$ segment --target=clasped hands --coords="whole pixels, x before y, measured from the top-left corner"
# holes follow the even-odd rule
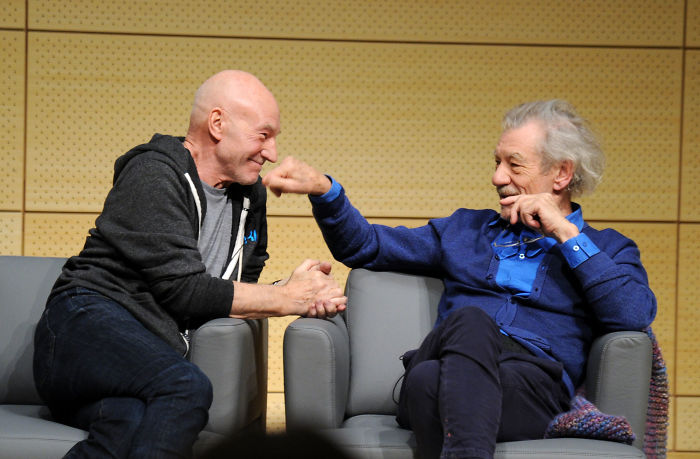
[[[291,301],[289,313],[308,317],[329,318],[345,310],[347,301],[341,288],[331,275],[331,263],[307,259],[295,269],[289,278],[278,283],[276,287],[282,289],[284,296]]]

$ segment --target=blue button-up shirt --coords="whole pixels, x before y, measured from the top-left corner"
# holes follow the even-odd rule
[[[507,226],[496,238],[491,245],[499,262],[496,278],[498,285],[510,291],[517,296],[526,297],[530,295],[537,272],[547,252],[558,243],[554,238],[546,237],[521,224]],[[560,249],[570,267],[573,268],[600,251],[591,240],[584,234],[580,234],[561,245]],[[580,232],[583,228],[584,224],[580,205],[573,203],[574,211],[565,218],[576,225]],[[494,226],[502,222],[496,220],[489,226]]]

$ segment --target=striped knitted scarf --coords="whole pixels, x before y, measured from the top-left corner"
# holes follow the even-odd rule
[[[623,417],[601,413],[593,404],[581,395],[576,395],[572,401],[571,410],[560,414],[551,421],[544,438],[575,437],[614,441],[629,444],[635,440],[635,436],[628,421]],[[653,351],[653,357],[647,413],[647,420],[644,441],[644,451],[648,459],[660,459],[666,457],[666,447],[669,399],[667,370],[657,341],[651,327],[644,330],[651,339]]]

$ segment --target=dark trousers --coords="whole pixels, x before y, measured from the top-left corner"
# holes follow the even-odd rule
[[[503,335],[492,319],[481,308],[465,307],[454,312],[428,335],[415,353],[407,354],[406,371],[400,396],[397,420],[402,427],[412,429],[416,437],[419,457],[423,459],[442,457],[447,458],[493,458],[496,442],[542,438],[546,428],[555,415],[568,409],[569,394],[561,379],[562,367],[560,363],[536,357]]]
[[[100,458],[105,457],[166,458],[191,456],[193,443],[208,421],[208,409],[212,401],[212,384],[199,368],[186,360],[162,340],[149,331],[119,304],[94,292],[84,289],[74,289],[56,296],[48,305],[35,331],[34,373],[38,391],[57,420],[88,431],[89,437],[72,448],[66,457]]]

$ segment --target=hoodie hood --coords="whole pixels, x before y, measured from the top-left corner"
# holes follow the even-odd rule
[[[115,183],[121,173],[131,160],[137,156],[146,152],[160,154],[164,156],[159,159],[169,164],[175,169],[179,171],[183,174],[188,173],[193,176],[198,178],[196,166],[190,152],[183,145],[185,137],[176,137],[165,135],[155,134],[149,142],[135,147],[117,159],[114,166],[114,172],[113,183]]]

